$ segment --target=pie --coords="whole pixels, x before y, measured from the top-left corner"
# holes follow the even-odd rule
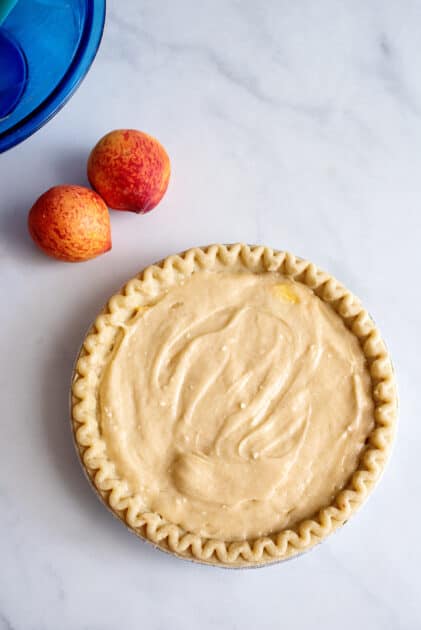
[[[211,564],[234,567],[264,564],[282,560],[309,549],[346,522],[366,498],[385,466],[396,424],[396,392],[390,359],[376,326],[355,297],[336,280],[307,261],[265,247],[239,244],[196,248],[147,268],[110,299],[87,335],[74,370],[72,393],[72,422],[76,445],[85,471],[103,501],[133,532],[175,555]]]

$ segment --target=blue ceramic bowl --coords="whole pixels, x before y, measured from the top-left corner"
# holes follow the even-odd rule
[[[105,13],[105,0],[19,0],[0,28],[0,54],[3,60],[10,54],[11,63],[5,63],[10,79],[3,70],[0,80],[0,112],[3,104],[3,118],[0,118],[0,152],[7,150],[31,135],[56,114],[74,92],[88,71],[99,47],[104,27]]]

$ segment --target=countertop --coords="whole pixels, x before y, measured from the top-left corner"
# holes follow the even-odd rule
[[[416,630],[421,627],[420,445],[421,195],[421,4],[415,0],[362,1],[194,0],[110,0],[103,43],[92,69],[74,97],[54,119],[31,138],[0,157],[1,390],[0,491],[0,630],[228,629],[325,629]],[[196,565],[163,554],[134,537],[103,508],[86,482],[74,452],[68,420],[68,389],[72,363],[86,328],[109,295],[145,265],[196,244],[236,241],[266,244],[304,256],[331,272],[359,296],[379,325],[393,357],[400,393],[400,422],[394,451],[382,481],[364,508],[343,529],[313,551],[290,562],[258,570],[231,571]],[[103,133],[121,127],[138,127],[158,137],[171,155],[173,175],[164,201],[147,216],[112,213],[113,249],[109,254],[84,264],[53,262],[35,249],[26,231],[27,210],[44,190],[58,183],[86,184],[85,168],[88,152]]]

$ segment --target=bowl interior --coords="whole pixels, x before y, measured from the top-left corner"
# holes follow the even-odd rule
[[[93,59],[100,42],[105,12],[105,0],[70,0],[66,2],[59,0],[19,0],[2,25],[1,30],[12,37],[19,45],[27,64],[27,77],[20,98],[14,108],[0,120],[0,151],[9,148],[35,131],[55,113],[70,95],[85,74]],[[2,85],[0,92],[0,99],[5,97],[8,85]]]

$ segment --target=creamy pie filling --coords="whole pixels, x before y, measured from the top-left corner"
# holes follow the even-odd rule
[[[201,271],[173,286],[154,303],[140,309],[118,335],[99,386],[100,431],[109,457],[115,464],[117,475],[128,482],[130,491],[142,498],[144,511],[157,512],[167,520],[201,536],[231,540],[259,537],[289,527],[327,506],[357,468],[364,441],[374,426],[370,376],[358,340],[345,326],[341,318],[308,288],[277,273],[221,272]]]

